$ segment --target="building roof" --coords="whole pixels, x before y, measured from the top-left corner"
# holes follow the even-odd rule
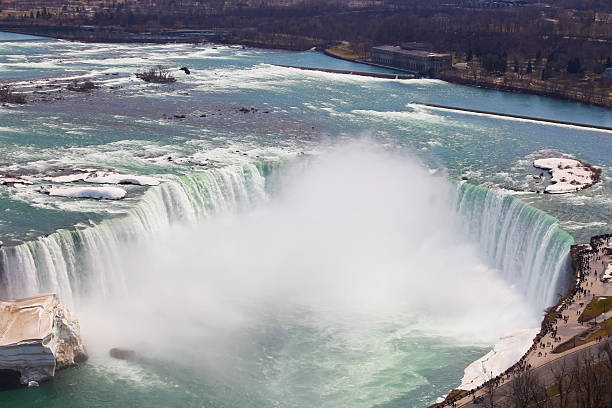
[[[407,50],[397,46],[386,45],[378,46],[372,48],[385,51],[395,52],[408,55],[423,57],[437,57],[450,56],[450,54],[444,53],[436,53],[428,51],[418,50]]]

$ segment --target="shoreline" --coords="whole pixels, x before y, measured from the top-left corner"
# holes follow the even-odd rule
[[[602,107],[612,109],[612,100],[598,102],[591,100],[585,100],[576,96],[572,97],[554,92],[542,91],[507,85],[474,80],[467,78],[463,78],[449,73],[458,71],[454,69],[450,71],[441,72],[438,78],[450,83],[466,86],[511,93],[535,95],[555,99],[581,103],[585,105]],[[389,69],[393,69],[401,71],[402,69],[377,64],[358,58],[346,58],[332,52],[327,48],[324,53],[331,57],[347,61],[384,68]],[[418,74],[414,77],[420,77]],[[408,73],[411,71],[404,71]]]
[[[561,297],[557,303],[547,308],[539,332],[533,340],[532,345],[522,357],[505,371],[481,385],[471,390],[452,389],[443,401],[430,405],[429,408],[440,408],[446,406],[458,407],[474,405],[473,400],[476,396],[483,396],[489,386],[502,387],[512,382],[512,374],[527,368],[535,370],[562,359],[577,352],[598,345],[597,341],[590,340],[569,348],[564,346],[587,330],[586,326],[567,340],[557,339],[558,329],[563,312],[576,302],[575,296],[581,301],[582,297],[592,296],[592,300],[598,295],[592,294],[587,295],[581,285],[591,276],[592,262],[601,252],[612,240],[612,234],[605,234],[592,236],[588,243],[582,243],[571,245],[570,254],[573,271],[572,282],[565,295]],[[586,310],[588,302],[581,302],[577,312]],[[568,315],[569,320],[579,320],[578,314]],[[546,350],[550,348],[546,355],[542,355],[542,350]],[[551,337],[550,341],[546,342],[547,336]],[[612,288],[608,283],[608,290]],[[559,343],[555,348],[554,343]],[[591,287],[586,283],[586,287]]]
[[[603,108],[612,109],[612,100],[600,101],[584,100],[584,98],[579,98],[577,95],[573,97],[552,91],[544,91],[508,85],[475,80],[460,77],[443,72],[440,77],[440,79],[456,84],[497,91],[546,97],[554,99],[580,103],[585,105],[603,107]]]
[[[608,126],[596,125],[574,122],[534,117],[489,111],[480,110],[435,104],[428,103],[414,102],[414,104],[431,108],[438,109],[486,115],[528,120],[530,121],[541,122],[560,125],[569,126],[600,130],[612,132],[612,127]]]
[[[113,27],[32,26],[14,25],[9,24],[5,26],[0,25],[0,31],[37,36],[41,36],[61,40],[91,43],[153,43],[157,44],[178,43],[215,43],[227,45],[234,45],[266,49],[273,49],[291,51],[303,51],[314,48],[328,56],[350,62],[400,71],[405,71],[400,69],[378,65],[358,58],[347,58],[329,51],[322,40],[300,38],[305,41],[301,44],[282,41],[278,38],[272,38],[260,41],[246,39],[237,37],[227,30],[213,29],[206,30],[202,29],[169,29],[155,33],[151,32],[132,32]],[[469,79],[454,75],[450,71],[441,73],[439,78],[447,82],[460,85],[511,93],[526,94],[579,103],[590,106],[594,106],[612,109],[612,100],[604,100],[598,101],[587,99],[578,95],[564,95],[553,91],[539,90]]]

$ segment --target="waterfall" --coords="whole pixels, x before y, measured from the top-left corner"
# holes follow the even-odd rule
[[[230,166],[172,178],[146,191],[136,206],[123,216],[106,220],[93,226],[68,230],[62,230],[12,247],[0,248],[0,297],[8,299],[23,297],[46,292],[57,293],[62,301],[73,307],[79,297],[94,293],[105,296],[115,293],[126,293],[125,275],[119,260],[120,249],[124,244],[152,239],[175,223],[190,223],[222,213],[244,209],[267,199],[268,195],[265,174],[276,165],[263,163],[240,166]]]
[[[572,236],[558,226],[558,221],[553,217],[506,192],[491,190],[466,183],[459,183],[456,192],[455,206],[464,228],[472,238],[477,241],[487,257],[500,272],[505,280],[519,289],[537,310],[543,310],[555,303],[557,294],[563,291],[565,286],[571,278],[569,250],[574,241]]]
[[[271,193],[279,188],[279,179],[284,167],[281,163],[259,163],[242,166],[229,166],[183,176],[174,176],[145,192],[138,204],[123,216],[106,220],[96,225],[60,231],[13,247],[0,248],[0,296],[4,298],[17,298],[44,292],[56,292],[64,302],[72,307],[80,297],[95,293],[99,296],[127,293],[124,271],[118,255],[127,243],[144,242],[167,230],[174,224],[190,224],[218,214],[243,210],[268,199]],[[488,258],[501,273],[506,281],[518,288],[538,311],[554,303],[556,293],[571,275],[567,273],[569,248],[573,243],[573,237],[558,227],[557,220],[507,193],[496,191],[460,182],[456,187],[455,208],[463,228],[471,238],[477,241]]]

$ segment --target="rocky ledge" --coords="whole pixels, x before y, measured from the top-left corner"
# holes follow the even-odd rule
[[[44,294],[36,296],[12,301],[0,301],[0,388],[13,388],[22,385],[34,386],[53,377],[56,370],[75,365],[87,359],[86,351],[80,337],[80,327],[78,321],[72,317],[68,309],[60,303],[56,295],[52,294]]]

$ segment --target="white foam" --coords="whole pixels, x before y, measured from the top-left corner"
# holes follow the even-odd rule
[[[415,106],[413,111],[385,111],[365,110],[359,109],[350,111],[354,114],[358,114],[372,116],[385,120],[404,121],[406,120],[411,121],[434,122],[446,122],[445,118],[441,116],[432,114],[417,106]]]
[[[573,221],[565,221],[560,224],[563,229],[566,230],[576,230],[580,229],[589,228],[602,227],[607,225],[607,223],[606,222],[594,221],[586,223],[582,223]]]

